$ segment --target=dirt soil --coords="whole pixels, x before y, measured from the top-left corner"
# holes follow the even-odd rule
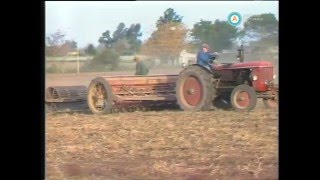
[[[192,113],[178,110],[171,110],[140,112],[126,112],[103,115],[97,115],[82,113],[51,113],[46,115],[46,179],[51,180],[70,179],[79,180],[92,179],[96,180],[153,179],[203,180],[212,179],[234,179],[238,180],[261,179],[278,179],[278,110],[267,110],[258,106],[255,111],[243,113],[233,111],[219,110]],[[50,74],[46,76],[47,86],[60,85],[88,85],[91,79],[97,76],[111,74],[91,73],[77,75],[73,74],[56,75]],[[171,73],[179,72],[179,70],[167,70]],[[122,72],[115,72],[114,74],[125,74]],[[153,72],[157,75],[162,73]]]

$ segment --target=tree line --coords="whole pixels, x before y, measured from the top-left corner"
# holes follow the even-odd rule
[[[196,52],[202,43],[208,43],[215,51],[219,51],[232,48],[236,41],[243,43],[249,38],[255,40],[250,44],[259,44],[278,45],[278,22],[274,14],[268,13],[258,15],[254,15],[248,18],[244,24],[244,28],[242,29],[232,26],[226,21],[217,19],[213,22],[209,20],[200,20],[200,22],[195,23],[192,29],[188,29],[183,22],[183,16],[179,15],[174,9],[168,8],[159,18],[156,23],[156,29],[144,43],[140,39],[142,35],[140,22],[127,26],[121,22],[113,33],[109,29],[102,33],[98,40],[100,47],[103,46],[103,50],[99,52],[93,44],[89,44],[84,51],[87,55],[94,55],[93,64],[110,64],[116,68],[118,64],[119,55],[133,55],[137,53],[160,59],[163,63],[177,58],[182,50],[186,50],[190,52]],[[68,52],[77,49],[77,43],[72,40],[65,40],[65,35],[59,31],[46,38],[46,55],[51,56],[59,56],[64,55]]]

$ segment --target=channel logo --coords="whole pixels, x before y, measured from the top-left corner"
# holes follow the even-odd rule
[[[236,12],[233,12],[229,14],[227,20],[228,18],[228,23],[233,26],[237,26],[240,25],[241,21],[242,23],[242,17],[240,13]]]

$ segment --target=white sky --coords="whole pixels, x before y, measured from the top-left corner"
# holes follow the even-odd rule
[[[279,20],[278,5],[278,1],[104,1],[106,2],[98,1],[47,1],[45,4],[45,20],[46,36],[57,31],[59,29],[67,34],[67,39],[73,39],[78,43],[78,47],[83,47],[90,43],[98,46],[98,40],[102,33],[109,29],[113,33],[119,23],[124,22],[127,28],[134,23],[141,23],[142,40],[146,40],[155,29],[156,21],[163,15],[165,10],[172,7],[178,15],[183,16],[182,22],[186,24],[191,30],[193,25],[201,20],[215,21],[216,19],[227,20],[227,16],[232,12],[237,12],[241,14],[244,20],[251,15],[266,13],[274,13]]]

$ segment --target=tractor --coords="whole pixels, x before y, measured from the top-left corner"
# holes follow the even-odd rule
[[[275,83],[275,77],[272,63],[267,61],[258,61],[244,62],[244,50],[242,44],[238,50],[237,62],[233,63],[223,63],[219,64],[215,63],[210,63],[210,69],[194,64],[185,67],[183,71],[180,72],[176,85],[176,94],[177,102],[182,110],[189,111],[195,111],[208,110],[213,107],[232,108],[238,111],[248,111],[252,110],[256,107],[258,98],[262,98],[264,104],[266,108],[278,108],[278,87]]]

